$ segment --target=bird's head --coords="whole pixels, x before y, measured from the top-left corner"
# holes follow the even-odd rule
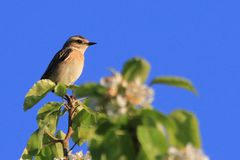
[[[69,38],[64,45],[64,49],[66,47],[73,47],[80,50],[84,50],[88,47],[97,43],[93,42],[91,42],[82,36],[73,36]]]

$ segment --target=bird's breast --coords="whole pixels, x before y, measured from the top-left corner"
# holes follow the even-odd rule
[[[72,51],[72,52],[68,58],[59,65],[61,65],[61,69],[60,73],[62,74],[60,82],[61,81],[66,84],[73,84],[80,76],[82,72],[84,64],[84,58],[83,54],[77,51]]]

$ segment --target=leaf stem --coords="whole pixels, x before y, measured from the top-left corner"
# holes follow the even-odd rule
[[[52,142],[57,143],[59,142],[62,143],[62,140],[57,138],[47,131],[44,132],[49,136],[50,139],[51,137],[52,141]]]

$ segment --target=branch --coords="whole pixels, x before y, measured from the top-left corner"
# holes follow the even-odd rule
[[[64,139],[62,145],[63,143],[63,148],[64,156],[66,159],[67,160],[68,160],[68,152],[69,140],[71,137],[74,131],[73,130],[72,125],[73,115],[75,111],[75,109],[74,104],[73,104],[76,99],[75,98],[71,96],[71,97],[67,95],[65,95],[65,99],[67,102],[67,104],[65,104],[69,107],[68,114],[68,130],[65,138]]]

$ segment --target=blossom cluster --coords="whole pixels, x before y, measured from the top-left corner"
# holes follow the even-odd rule
[[[78,152],[74,154],[70,153],[68,155],[68,159],[71,160],[92,160],[92,158],[90,154],[90,152],[88,152],[84,155],[82,151]],[[65,158],[54,158],[54,160],[65,160]]]
[[[195,148],[192,144],[188,144],[185,148],[180,150],[174,147],[170,147],[168,150],[168,156],[163,160],[209,160],[208,155],[207,157],[201,149],[199,149]]]
[[[105,87],[106,87],[108,92],[108,96],[115,100],[115,101],[111,103],[109,103],[106,107],[108,113],[110,112],[114,113],[113,108],[114,103],[118,106],[117,110],[115,107],[115,112],[122,114],[126,113],[128,110],[130,105],[132,105],[140,107],[144,107],[149,106],[153,100],[154,94],[154,90],[145,85],[141,83],[141,81],[137,79],[129,82],[125,80],[121,74],[117,72],[114,72],[112,76],[108,77],[104,77],[100,80],[100,84]]]

